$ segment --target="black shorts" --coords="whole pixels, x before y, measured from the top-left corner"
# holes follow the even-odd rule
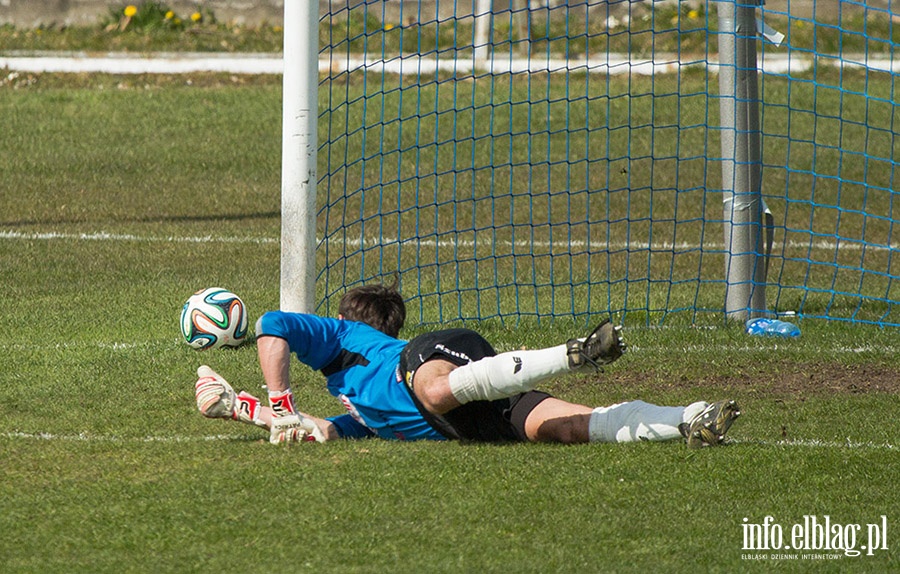
[[[459,366],[498,354],[480,334],[468,329],[448,329],[420,335],[409,342],[402,352],[399,367],[415,404],[425,419],[446,438],[471,441],[492,442],[527,441],[524,428],[527,417],[537,405],[551,395],[538,391],[530,391],[494,401],[475,401],[467,403],[440,416],[428,412],[415,395],[411,387],[415,371],[422,365],[432,359],[442,359]]]

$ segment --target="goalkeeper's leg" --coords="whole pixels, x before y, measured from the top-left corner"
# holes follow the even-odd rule
[[[593,409],[589,421],[589,441],[594,442],[620,442],[653,441],[677,439],[682,437],[681,425],[691,421],[708,406],[706,402],[697,402],[686,406],[660,406],[637,400]]]
[[[588,366],[596,368],[613,362],[623,355],[626,347],[621,336],[621,327],[604,320],[585,339],[571,339],[564,344],[544,349],[511,351],[469,362],[454,369],[447,374],[446,384],[452,397],[444,396],[436,404],[428,402],[428,388],[421,391],[426,397],[425,404],[437,410],[479,400],[494,400],[507,397],[533,389],[541,382],[552,377],[583,369]],[[435,385],[440,393],[446,395],[443,382],[439,381],[440,385]]]
[[[650,404],[640,400],[596,408],[570,403],[551,397],[537,404],[526,417],[524,427],[525,435],[530,441],[571,443],[604,442],[662,441],[682,438],[683,433],[680,427],[697,419],[700,414],[708,410],[708,403],[698,402],[686,406],[662,406]]]

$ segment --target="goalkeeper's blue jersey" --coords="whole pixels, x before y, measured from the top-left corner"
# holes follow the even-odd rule
[[[406,342],[389,336],[363,323],[281,311],[272,311],[263,315],[257,324],[256,336],[276,336],[286,340],[292,353],[303,363],[325,375],[329,392],[342,401],[357,424],[348,423],[344,417],[328,419],[335,422],[343,436],[363,436],[367,434],[359,425],[381,438],[408,440],[426,439],[443,440],[443,436],[427,423],[413,402],[398,370],[399,359]]]

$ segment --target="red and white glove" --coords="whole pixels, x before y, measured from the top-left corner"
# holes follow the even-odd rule
[[[206,365],[201,365],[197,371],[198,380],[195,385],[195,398],[199,412],[204,416],[211,418],[232,418],[236,396],[233,389],[226,380]]]
[[[275,416],[272,421],[270,431],[270,443],[275,444],[301,442],[325,442],[326,438],[314,421],[297,413],[292,413],[280,416]]]
[[[208,418],[228,418],[264,427],[265,425],[259,420],[260,408],[260,400],[242,390],[238,395],[224,378],[204,364],[197,371],[198,379],[195,385],[195,395],[198,411]]]
[[[275,391],[269,390],[268,395],[269,404],[276,417],[278,417],[297,413],[294,403],[294,400],[291,388],[284,391]]]

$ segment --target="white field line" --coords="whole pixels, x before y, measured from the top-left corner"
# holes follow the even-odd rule
[[[388,238],[370,237],[361,239],[328,239],[329,243],[336,242],[349,246],[366,248],[400,246],[439,247],[453,247],[498,246],[502,247],[559,248],[565,251],[590,249],[595,250],[639,250],[670,251],[725,250],[722,242],[712,242],[702,245],[685,242],[655,242],[651,243],[638,241],[620,242],[608,242],[568,239],[556,241],[528,240],[513,241],[484,239],[476,241],[465,239],[424,239],[410,238],[394,240]],[[49,240],[186,243],[279,244],[281,239],[270,237],[204,236],[161,236],[108,233],[104,232],[82,233],[38,232],[27,233],[12,231],[0,231],[0,240],[26,240],[30,241]],[[808,243],[797,241],[784,242],[785,248],[812,249],[832,252],[838,249],[842,250],[893,251],[899,249],[892,245],[866,244],[855,240],[838,242],[828,241],[816,241]],[[324,240],[319,237],[316,241],[320,243]]]
[[[34,433],[13,431],[0,433],[0,438],[10,440],[23,440],[57,442],[116,443],[189,443],[204,442],[262,440],[263,437],[224,435],[190,436],[177,435],[165,436],[127,437],[111,435],[95,435],[86,433],[72,434],[57,434],[44,432]],[[729,443],[737,445],[752,445],[768,447],[797,448],[844,449],[855,450],[884,450],[895,451],[899,447],[891,443],[857,442],[848,438],[845,442],[829,441],[824,441],[817,439],[804,439],[773,441],[745,439],[730,439]]]
[[[27,240],[31,241],[48,240],[133,242],[191,243],[248,243],[263,244],[270,243],[275,244],[280,242],[277,238],[255,237],[236,237],[190,236],[183,237],[173,236],[142,236],[130,234],[113,234],[104,232],[84,233],[69,233],[47,232],[24,233],[11,231],[0,231],[0,239],[13,240]]]
[[[13,440],[14,439],[59,442],[86,442],[90,443],[97,442],[120,443],[172,443],[195,442],[257,440],[263,437],[223,435],[197,436],[183,436],[177,435],[169,436],[124,437],[112,435],[97,435],[85,433],[73,434],[58,434],[42,432],[36,433],[30,433],[15,431],[0,433],[0,438]]]
[[[652,75],[678,72],[689,67],[705,67],[715,74],[720,66],[716,60],[697,57],[680,60],[677,54],[659,54],[654,60],[623,53],[612,53],[598,57],[569,59],[534,56],[529,59],[512,57],[509,53],[495,53],[491,58],[482,60],[466,59],[448,59],[416,55],[370,58],[360,55],[348,55],[319,58],[318,72],[335,74],[364,71],[377,74],[432,75],[439,73],[469,74],[478,73],[501,74],[530,72]],[[80,52],[63,53],[53,52],[8,52],[0,57],[0,68],[16,72],[108,73],[113,74],[176,74],[202,72],[245,74],[282,74],[284,66],[281,54],[259,53],[238,54],[158,53],[146,55],[117,53],[95,54]],[[760,66],[764,73],[795,74],[811,69],[817,57],[806,53],[778,53],[766,52],[760,57]],[[824,54],[818,56],[818,62],[838,68],[853,67],[895,73],[900,72],[900,62],[889,58],[870,58],[865,54],[844,54],[840,56]]]
[[[728,442],[732,444],[756,445],[768,447],[799,447],[833,449],[868,450],[898,450],[898,445],[890,443],[857,442],[847,438],[845,442],[831,441],[824,441],[817,439],[801,439],[774,441],[743,439],[728,439]]]
[[[127,342],[81,341],[71,341],[53,344],[42,344],[41,349],[51,349],[61,351],[69,350],[94,349],[117,351],[129,351],[137,349],[157,350],[178,348],[182,344],[179,339],[174,338],[166,342],[158,341]],[[0,342],[0,351],[33,351],[35,347],[31,344],[19,343]]]
[[[758,346],[746,346],[736,347],[717,345],[687,345],[674,349],[670,346],[663,346],[651,345],[639,346],[628,344],[628,352],[638,352],[668,353],[676,350],[685,354],[698,353],[724,352],[733,353],[757,353],[762,349]],[[861,354],[866,353],[883,355],[897,353],[899,349],[897,345],[871,345],[828,347],[822,345],[816,349],[823,354],[840,355]],[[759,338],[758,341],[768,343],[765,349],[774,352],[779,349],[779,343],[777,338]],[[626,326],[627,331],[633,331],[647,328]],[[785,342],[781,348],[791,348],[792,344]],[[709,327],[709,329],[719,329],[719,327]]]
[[[136,343],[96,341],[73,341],[44,346],[45,349],[63,350],[96,349],[125,352],[137,349],[170,349],[179,347],[183,344],[180,339],[174,338],[167,341],[147,341]],[[874,345],[869,344],[857,346],[820,347],[819,351],[831,356],[868,353],[882,355],[894,354],[900,350],[897,345]],[[719,345],[686,345],[678,349],[679,352],[694,353],[706,353],[727,351],[731,353],[757,353],[761,349],[757,346],[726,347]],[[667,346],[629,344],[629,354],[640,353],[664,353],[673,351],[673,347]],[[0,342],[0,352],[32,351],[35,347],[22,343]],[[770,350],[777,351],[779,347],[778,339],[760,339],[771,344]],[[636,327],[628,327],[629,332],[652,330],[660,329],[656,327]],[[715,331],[721,327],[711,326],[705,328]],[[787,342],[784,347],[790,347]],[[497,349],[501,350],[514,350],[512,349]]]

